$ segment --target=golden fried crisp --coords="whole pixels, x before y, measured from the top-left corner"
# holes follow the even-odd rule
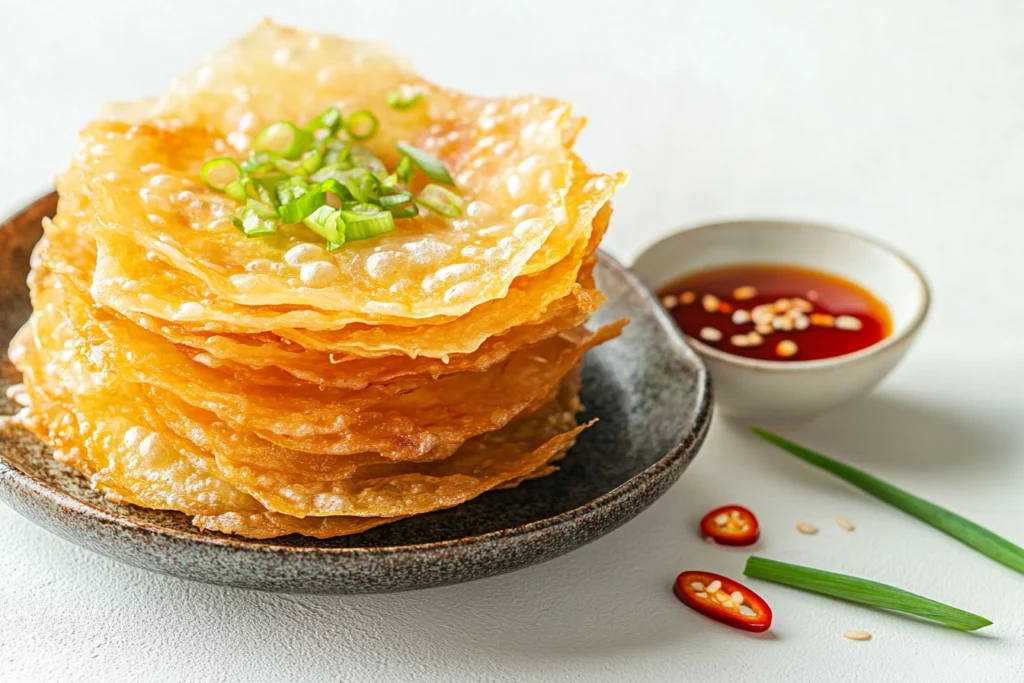
[[[571,377],[556,400],[536,413],[463,444],[451,457],[429,463],[368,463],[334,481],[314,481],[301,475],[298,481],[284,473],[236,465],[210,454],[166,427],[152,404],[142,398],[140,386],[122,380],[113,370],[94,368],[87,343],[75,334],[60,306],[46,302],[47,296],[61,292],[56,288],[42,292],[44,304],[15,341],[15,356],[23,368],[34,415],[29,424],[59,450],[59,458],[88,474],[92,484],[121,501],[201,515],[270,511],[296,516],[337,516],[400,517],[451,507],[499,486],[522,480],[564,454],[583,426],[575,426],[578,380]],[[62,412],[72,419],[54,419]]]
[[[579,435],[580,372],[586,351],[619,335],[625,320],[591,331],[584,326],[605,299],[593,282],[596,253],[611,216],[610,198],[627,176],[592,172],[571,150],[584,122],[566,103],[543,97],[478,98],[442,88],[417,76],[405,60],[381,45],[262,24],[180,77],[161,98],[110,106],[84,130],[71,166],[57,180],[60,203],[33,255],[29,285],[35,312],[11,344],[10,358],[21,371],[29,405],[18,419],[113,501],[188,514],[199,529],[261,539],[296,533],[325,539],[456,506],[495,489],[509,488],[554,472]],[[360,167],[382,181],[398,161],[397,142],[410,143],[432,155],[451,173],[461,207],[452,212],[402,211],[393,231],[328,247],[324,237],[302,224],[283,224],[250,239],[229,220],[241,204],[202,181],[202,168],[212,158],[246,159],[258,131],[276,121],[308,122],[329,107],[374,113],[378,131],[344,153],[372,154],[376,166]],[[311,171],[289,177],[288,155],[273,159],[274,173],[313,192]],[[420,93],[421,101],[403,109],[386,105],[394,90]],[[422,168],[407,184],[414,195],[427,183]],[[331,196],[366,199],[356,188]]]

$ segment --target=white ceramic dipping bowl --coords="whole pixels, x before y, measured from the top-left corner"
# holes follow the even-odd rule
[[[904,356],[926,317],[930,300],[929,288],[921,272],[904,255],[872,239],[855,233],[820,225],[784,221],[744,220],[697,227],[672,234],[647,248],[634,262],[632,270],[645,285],[655,292],[691,272],[723,266],[750,264],[785,264],[825,271],[853,281],[874,294],[890,311],[893,326],[891,334],[880,342],[859,351],[834,358],[806,361],[764,361],[732,355],[687,336],[687,341],[703,357],[711,373],[718,408],[723,414],[745,419],[802,419],[826,411],[870,391]]]

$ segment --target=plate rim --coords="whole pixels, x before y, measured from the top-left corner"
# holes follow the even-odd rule
[[[609,491],[583,504],[555,515],[505,529],[440,541],[392,546],[337,547],[306,545],[281,545],[270,539],[236,538],[230,535],[187,532],[139,520],[102,509],[51,486],[21,470],[0,449],[0,482],[4,487],[16,486],[47,499],[59,508],[117,528],[158,537],[177,543],[299,558],[312,556],[356,559],[420,555],[453,548],[464,549],[508,539],[527,538],[587,519],[608,507],[642,494],[657,483],[663,471],[672,469],[680,459],[695,456],[709,429],[713,410],[713,393],[709,372],[700,357],[687,344],[656,298],[631,271],[604,250],[598,250],[599,262],[645,295],[646,314],[651,315],[668,333],[669,343],[678,351],[692,360],[696,371],[695,394],[696,410],[684,430],[683,437],[655,462]],[[37,199],[0,223],[0,231],[6,230],[26,214],[56,198],[57,192],[51,192]]]

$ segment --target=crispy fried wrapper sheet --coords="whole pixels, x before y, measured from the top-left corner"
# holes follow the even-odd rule
[[[440,87],[420,78],[403,58],[382,45],[263,24],[184,74],[161,98],[109,106],[85,131],[69,169],[57,179],[60,203],[33,255],[30,283],[34,314],[12,342],[10,357],[22,373],[29,405],[18,420],[53,448],[56,458],[79,471],[114,502],[183,512],[201,529],[262,539],[296,533],[327,539],[458,505],[485,493],[553,473],[585,425],[576,424],[583,354],[620,333],[624,320],[591,332],[584,325],[605,299],[593,282],[596,251],[611,218],[610,198],[627,176],[592,172],[571,150],[584,122],[565,102],[543,97],[477,98]],[[328,252],[321,239],[302,225],[282,225],[274,236],[247,240],[227,219],[237,205],[199,180],[203,163],[215,157],[245,158],[258,131],[276,120],[307,122],[329,107],[373,111],[381,125],[366,146],[389,166],[398,162],[396,143],[407,142],[432,153],[449,169],[465,204],[463,214],[452,219],[429,213],[396,222],[396,231]],[[387,94],[400,88],[422,93],[421,103],[404,111],[386,106]],[[415,193],[426,183],[422,174],[411,182]]]

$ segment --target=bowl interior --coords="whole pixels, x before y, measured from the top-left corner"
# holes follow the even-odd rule
[[[902,335],[917,323],[928,304],[927,285],[917,268],[904,256],[890,248],[861,235],[819,225],[780,221],[757,221],[751,220],[716,224],[685,230],[669,236],[648,248],[634,262],[632,269],[644,284],[655,291],[690,272],[727,265],[754,263],[786,264],[826,271],[843,277],[869,290],[886,305],[892,316],[894,337]]]

